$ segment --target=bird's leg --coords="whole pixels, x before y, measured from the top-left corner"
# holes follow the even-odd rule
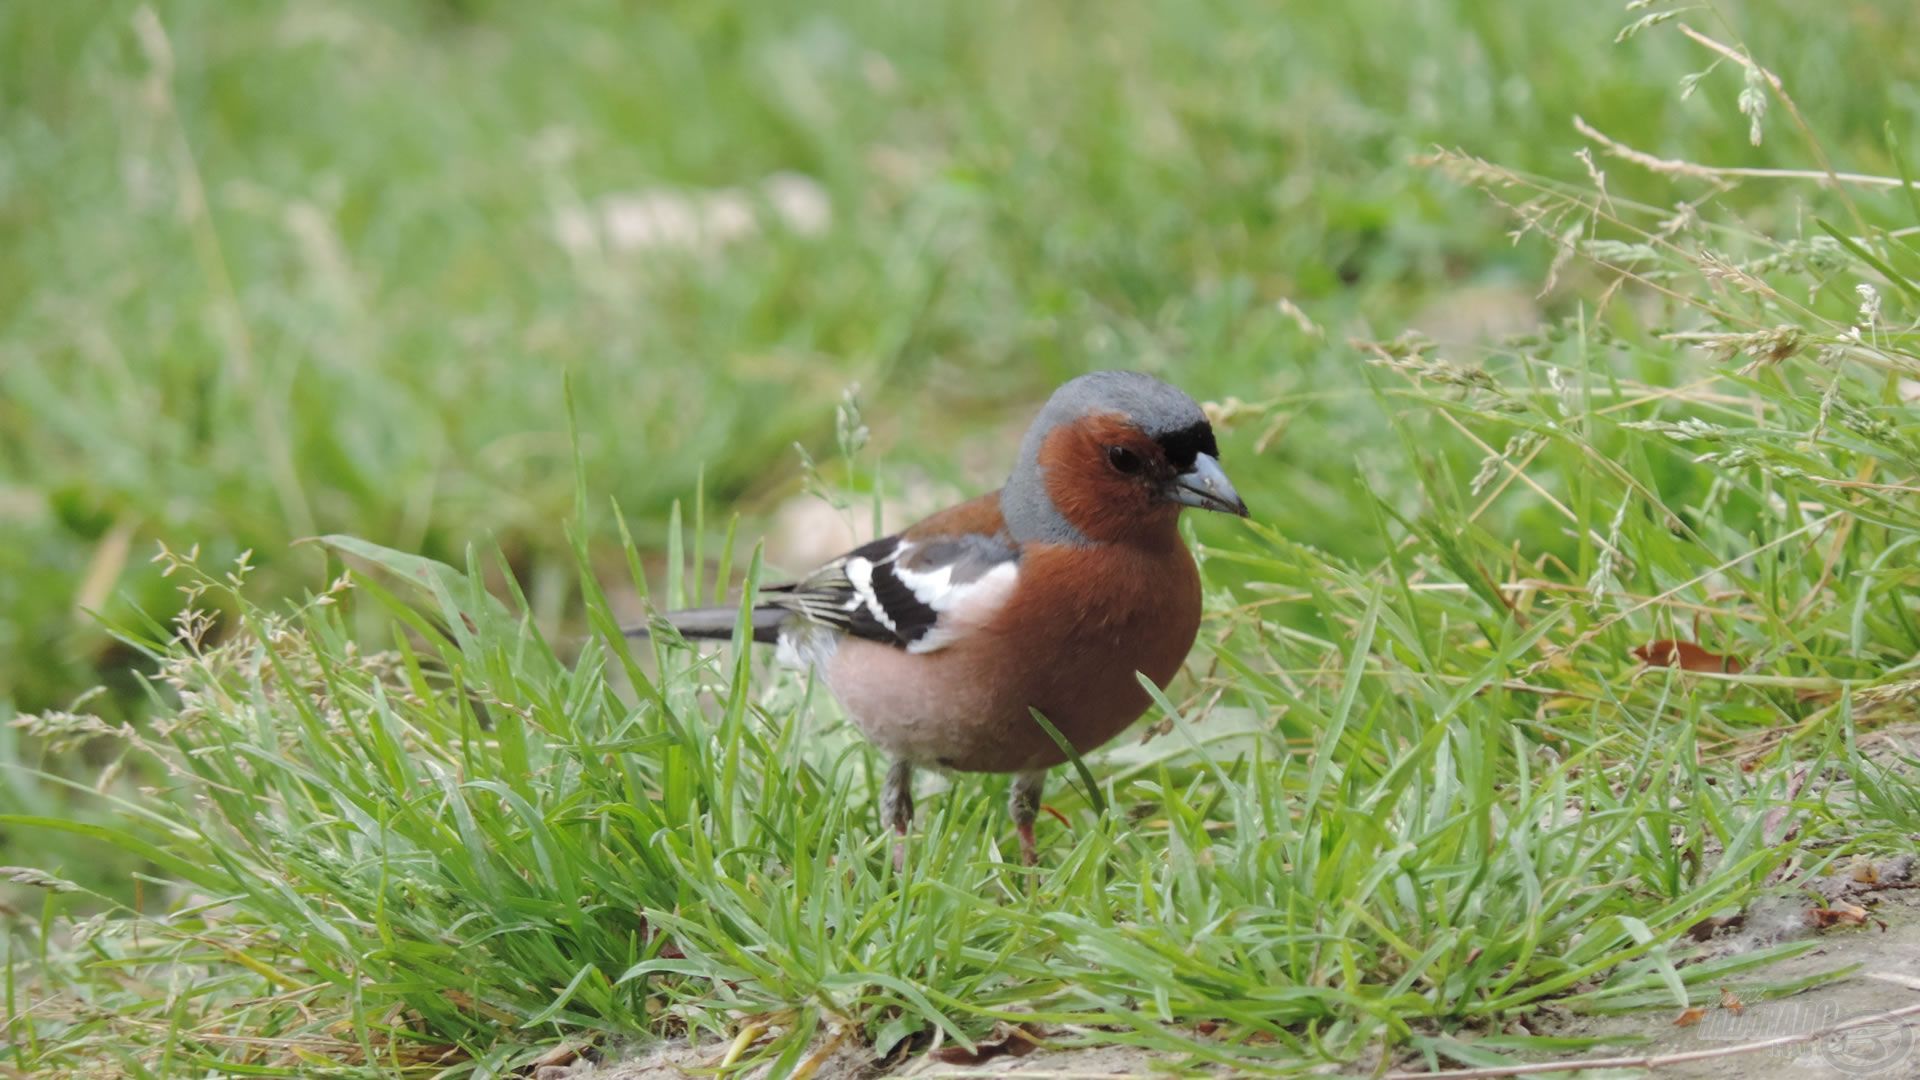
[[[890,767],[883,783],[882,808],[886,821],[894,828],[898,838],[895,850],[895,870],[903,870],[905,859],[905,839],[913,813],[912,785],[913,765],[906,760],[896,760]]]
[[[1017,773],[1012,783],[1009,795],[1009,811],[1018,831],[1024,865],[1031,866],[1037,864],[1037,852],[1034,834],[1034,824],[1040,808],[1042,793],[1047,775],[1045,770]]]

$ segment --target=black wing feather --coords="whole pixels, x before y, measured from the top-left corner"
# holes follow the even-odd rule
[[[939,613],[917,595],[895,570],[904,561],[909,571],[930,572],[951,563],[954,584],[969,583],[997,565],[1018,557],[1018,548],[1008,537],[973,535],[914,544],[897,535],[874,540],[834,560],[799,582],[763,589],[764,602],[851,635],[905,649],[924,638],[938,623]],[[864,587],[848,575],[849,563],[857,561],[870,570]]]

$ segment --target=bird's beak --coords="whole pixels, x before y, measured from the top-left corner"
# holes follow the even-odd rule
[[[1245,517],[1249,516],[1249,510],[1222,469],[1217,459],[1210,455],[1201,452],[1189,470],[1178,475],[1168,496],[1171,501],[1183,505]]]

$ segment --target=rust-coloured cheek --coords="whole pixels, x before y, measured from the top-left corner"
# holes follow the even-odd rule
[[[1043,440],[1038,457],[1051,501],[1065,519],[1090,540],[1114,542],[1148,536],[1156,538],[1178,537],[1173,528],[1179,507],[1154,499],[1148,484],[1139,477],[1120,473],[1107,462],[1107,447],[1124,445],[1149,462],[1157,462],[1161,453],[1157,445],[1129,423],[1113,414],[1100,414],[1057,427]]]

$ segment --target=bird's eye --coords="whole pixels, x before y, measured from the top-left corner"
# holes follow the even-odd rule
[[[1107,450],[1108,461],[1114,469],[1124,474],[1136,474],[1140,472],[1144,463],[1138,454],[1124,446],[1110,446]]]

